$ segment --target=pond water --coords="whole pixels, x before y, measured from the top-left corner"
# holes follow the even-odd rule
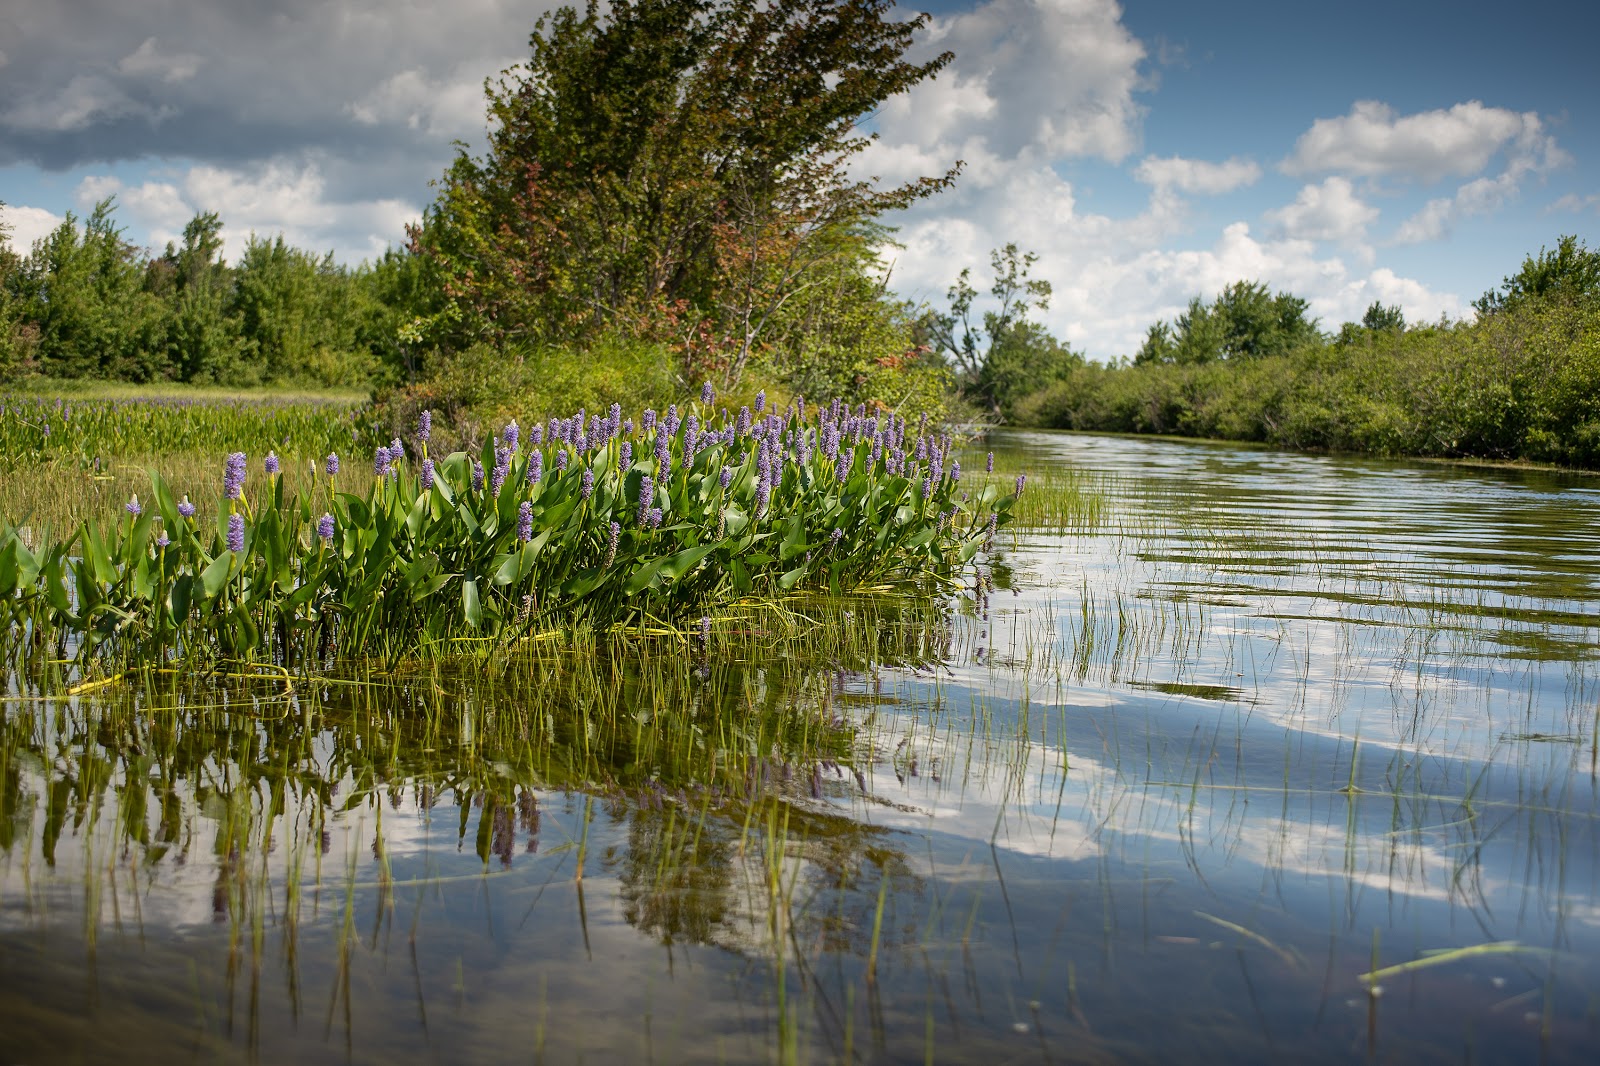
[[[247,668],[217,679],[155,674],[68,700],[43,698],[14,681],[0,734],[0,1061],[605,1062],[1584,1062],[1600,1049],[1600,677],[1600,481],[1547,474],[1300,456],[1234,447],[1077,435],[1010,433],[990,443],[1041,483],[1076,471],[1103,501],[1064,530],[1014,529],[957,593],[721,612],[709,646],[661,635],[555,644],[469,664],[350,670],[315,682]]]

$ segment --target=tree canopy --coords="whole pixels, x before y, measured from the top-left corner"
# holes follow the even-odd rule
[[[862,254],[878,215],[944,188],[958,169],[889,187],[853,172],[851,164],[870,140],[856,124],[883,102],[944,68],[949,52],[919,63],[905,57],[926,18],[888,19],[892,0],[620,0],[607,6],[564,7],[536,23],[527,60],[486,85],[491,126],[487,153],[480,159],[461,151],[439,184],[439,196],[412,235],[412,248],[434,261],[448,302],[428,327],[464,339],[572,341],[612,330],[676,338],[703,370],[735,378],[757,349],[791,333],[807,316],[801,306],[842,264],[867,265]]]
[[[1264,283],[1240,280],[1225,287],[1210,305],[1197,296],[1191,300],[1187,310],[1171,323],[1159,322],[1150,328],[1145,342],[1135,357],[1135,364],[1166,363],[1191,364],[1283,354],[1303,345],[1320,341],[1316,320],[1307,316],[1308,302],[1285,291],[1273,295]]]

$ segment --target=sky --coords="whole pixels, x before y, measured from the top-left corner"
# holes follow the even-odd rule
[[[896,9],[933,15],[916,48],[956,53],[939,77],[887,102],[868,122],[878,138],[861,165],[887,182],[943,172],[958,159],[965,169],[954,189],[890,218],[900,247],[886,250],[898,294],[937,305],[964,266],[985,287],[991,250],[1012,241],[1040,257],[1034,271],[1055,289],[1042,321],[1076,348],[1102,361],[1135,352],[1150,325],[1239,279],[1303,296],[1328,331],[1377,302],[1401,306],[1411,322],[1470,316],[1472,301],[1564,233],[1600,247],[1600,67],[1587,52],[1600,34],[1600,4],[1525,0],[1523,4],[1353,0],[1317,5],[1261,0],[930,0]],[[220,213],[230,256],[254,231],[357,263],[403,241],[404,224],[419,217],[458,140],[480,144],[485,126],[482,81],[522,59],[534,21],[550,0],[0,0],[0,214],[19,248],[113,194],[128,240],[159,250],[199,210]]]

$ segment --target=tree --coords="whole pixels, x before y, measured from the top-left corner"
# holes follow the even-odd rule
[[[1407,327],[1402,309],[1398,305],[1386,306],[1375,300],[1365,311],[1361,324],[1364,329],[1374,332],[1401,332]]]
[[[411,231],[411,247],[435,263],[451,308],[429,322],[456,339],[583,340],[610,329],[675,338],[702,370],[734,379],[801,291],[817,284],[850,243],[839,236],[949,184],[956,170],[889,188],[853,175],[848,165],[869,142],[856,123],[890,97],[933,75],[952,59],[948,52],[921,63],[904,58],[926,18],[891,19],[892,0],[619,0],[604,10],[592,0],[582,15],[566,6],[535,24],[529,60],[486,85],[491,126],[486,157],[457,154],[422,225]]]
[[[19,290],[21,279],[22,257],[10,247],[11,231],[4,218],[4,202],[0,200],[0,380],[12,380],[33,368],[32,356],[36,331],[24,319]]]
[[[1158,363],[1198,364],[1225,359],[1245,359],[1284,354],[1302,346],[1321,342],[1315,319],[1307,318],[1308,302],[1283,291],[1273,296],[1263,283],[1240,281],[1226,286],[1211,305],[1196,296],[1171,326],[1159,322],[1152,327],[1134,362],[1139,364]]]
[[[997,352],[1009,344],[1017,351],[1049,335],[1028,320],[1030,310],[1047,310],[1052,289],[1048,280],[1029,277],[1039,258],[1036,253],[1022,252],[1014,241],[992,251],[990,259],[993,278],[989,293],[997,305],[981,313],[981,325],[974,322],[974,304],[979,294],[971,283],[971,268],[964,269],[947,292],[948,312],[926,314],[922,328],[936,349],[946,354],[955,368],[964,392],[998,410],[995,376],[985,377],[985,369]]]
[[[159,299],[145,290],[141,252],[122,238],[123,230],[114,223],[115,201],[109,198],[96,204],[80,230],[77,218],[69,212],[61,226],[37,243],[23,264],[19,286],[24,316],[37,330],[41,369],[52,376],[109,378],[144,382],[168,373]]]
[[[1538,255],[1526,257],[1520,272],[1504,278],[1501,288],[1484,293],[1473,305],[1482,316],[1509,311],[1530,302],[1550,300],[1573,302],[1600,296],[1600,251],[1589,250],[1575,235],[1560,236],[1555,250],[1541,249]]]

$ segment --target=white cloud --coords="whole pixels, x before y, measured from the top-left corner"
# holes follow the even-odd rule
[[[27,254],[35,241],[46,236],[58,227],[65,219],[44,209],[21,205],[6,204],[0,207],[0,224],[10,232],[9,243],[18,254]]]
[[[1364,240],[1367,226],[1378,218],[1379,210],[1358,198],[1349,179],[1333,176],[1318,184],[1309,184],[1302,187],[1293,203],[1267,212],[1264,217],[1275,226],[1280,234],[1289,238],[1354,243]]]
[[[1253,184],[1261,177],[1261,168],[1252,160],[1234,157],[1219,163],[1175,157],[1146,156],[1132,172],[1135,179],[1152,187],[1202,195],[1221,195]]]
[[[1559,211],[1582,212],[1591,210],[1600,211],[1600,194],[1581,195],[1574,193],[1569,193],[1561,197],[1549,205],[1547,210],[1551,212]]]
[[[398,124],[435,136],[456,139],[468,139],[482,132],[486,123],[486,102],[483,90],[483,73],[491,61],[485,60],[459,66],[448,77],[434,78],[421,68],[407,70],[393,76],[347,107],[348,113],[362,125]],[[507,57],[495,62],[494,69],[506,69],[518,61]]]
[[[1509,150],[1505,170],[1495,177],[1481,177],[1460,186],[1453,197],[1431,199],[1415,214],[1401,225],[1391,240],[1396,244],[1414,244],[1445,238],[1461,218],[1493,214],[1519,195],[1523,180],[1532,176],[1541,176],[1570,162],[1570,158],[1542,128],[1535,116],[1531,120]]]
[[[1446,108],[1402,116],[1381,101],[1358,101],[1346,117],[1318,119],[1297,143],[1282,169],[1293,175],[1333,172],[1362,177],[1398,177],[1430,182],[1451,176],[1465,176],[1480,173],[1496,153],[1509,145],[1542,136],[1540,118],[1534,113],[1519,113],[1470,101]]]
[[[989,153],[1006,160],[1029,154],[1053,158],[1090,156],[1118,163],[1136,148],[1141,109],[1132,96],[1143,85],[1139,67],[1146,54],[1143,46],[1121,23],[1121,8],[1112,0],[989,0],[973,10],[933,20],[921,45],[930,50],[952,50],[957,58],[939,77],[883,104],[875,123],[887,144],[958,145],[978,138]]]
[[[191,53],[158,54],[155,37],[147,37],[136,50],[120,60],[117,68],[120,73],[134,77],[154,76],[167,83],[174,83],[191,79],[198,71],[203,61],[201,56]]]
[[[289,244],[318,253],[331,250],[343,261],[354,262],[379,256],[387,246],[401,241],[405,224],[420,217],[420,207],[394,199],[342,200],[329,194],[321,169],[316,162],[279,159],[251,169],[199,165],[161,179],[130,186],[113,177],[94,176],[83,179],[77,188],[77,200],[85,207],[109,195],[115,195],[126,219],[147,234],[153,247],[180,239],[184,225],[198,212],[216,212],[225,224],[222,233],[225,255],[236,260],[251,234],[269,238],[281,234]]]

